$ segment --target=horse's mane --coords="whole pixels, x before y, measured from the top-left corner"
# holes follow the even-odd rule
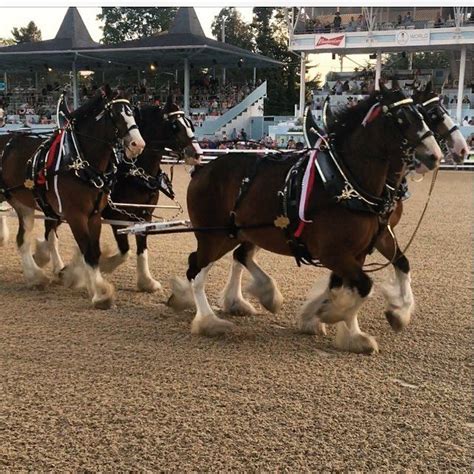
[[[85,118],[93,113],[98,112],[98,106],[103,103],[103,98],[101,95],[97,94],[72,112],[71,113],[71,117],[76,120]]]
[[[346,107],[343,109],[334,113],[333,119],[328,122],[328,132],[335,135],[337,142],[341,139],[347,138],[348,135],[353,133],[361,124],[369,110],[377,101],[376,94],[374,94],[363,100],[353,107]]]
[[[156,134],[156,130],[158,125],[163,121],[163,108],[159,106],[153,105],[147,105],[140,107],[138,117],[136,117],[136,121],[146,142],[148,136],[148,140],[152,139]]]

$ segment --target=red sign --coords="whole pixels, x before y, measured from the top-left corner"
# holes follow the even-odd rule
[[[331,46],[334,47],[345,47],[345,35],[343,34],[341,35],[317,35],[315,42],[315,48],[322,47],[322,48]]]

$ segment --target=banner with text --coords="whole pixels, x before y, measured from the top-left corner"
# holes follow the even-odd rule
[[[320,34],[315,36],[315,49],[321,48],[319,49],[334,48],[341,48],[345,47],[345,34]]]
[[[423,30],[419,29],[417,30],[401,30],[397,31],[395,38],[395,42],[397,46],[403,46],[424,45],[428,45],[430,40],[430,34],[429,30]]]

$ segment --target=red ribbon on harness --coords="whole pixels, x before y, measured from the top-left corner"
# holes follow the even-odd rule
[[[45,172],[50,169],[54,167],[55,162],[58,155],[58,149],[61,141],[63,130],[61,130],[56,137],[51,145],[46,158],[44,168],[40,170],[38,174],[37,181],[36,179],[38,185],[44,185],[46,182],[46,177]]]
[[[311,154],[310,159],[311,165],[310,172],[308,180],[307,191],[305,198],[304,209],[306,211],[312,192],[315,179],[315,164],[317,157],[317,149]],[[300,237],[303,231],[306,224],[305,220],[300,220],[298,227],[294,234],[296,238]]]

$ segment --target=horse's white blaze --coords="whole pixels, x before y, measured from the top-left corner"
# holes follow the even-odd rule
[[[447,138],[449,147],[454,154],[460,157],[468,156],[469,148],[465,139],[460,130],[454,130]],[[450,130],[456,125],[452,119],[448,114],[444,114],[444,118],[443,123],[448,130]]]
[[[138,156],[142,152],[146,145],[144,140],[138,128],[134,128],[128,132],[124,139],[126,146],[126,151],[127,157],[131,158]],[[128,115],[124,110],[120,113],[125,122],[128,129],[136,125],[133,115]]]
[[[426,137],[422,140],[422,144],[425,149],[425,153],[432,156],[439,162],[444,156],[434,136],[431,135]],[[420,138],[428,132],[430,131],[427,125],[423,122],[422,130],[417,133]]]
[[[149,270],[148,253],[146,249],[141,254],[137,255],[137,285],[139,290],[144,291],[152,292],[161,289],[161,284],[153,278]]]
[[[201,155],[203,154],[203,150],[202,149],[197,141],[193,141],[192,144],[193,147],[196,153],[196,154]]]
[[[5,216],[1,216],[3,217],[0,217],[0,246],[1,246],[5,245],[8,241],[9,237],[9,231],[7,223],[7,219]]]
[[[186,121],[181,117],[178,118],[179,124],[180,122],[185,129],[188,137],[188,138],[193,139],[195,136],[190,126],[186,124]]]

